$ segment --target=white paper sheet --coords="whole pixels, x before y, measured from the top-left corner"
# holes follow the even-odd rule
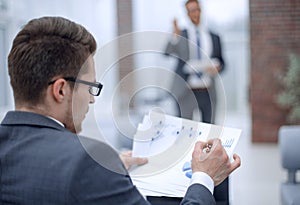
[[[240,129],[218,126],[184,119],[155,112],[151,112],[143,118],[143,122],[139,125],[136,133],[134,137],[133,150],[133,156],[148,157],[149,162],[145,165],[133,168],[130,172],[131,177],[134,183],[143,195],[148,196],[158,196],[183,197],[190,183],[191,170],[190,165],[193,148],[196,141],[206,141],[212,138],[220,138],[223,146],[230,158],[232,156],[234,149],[238,142],[241,133]]]

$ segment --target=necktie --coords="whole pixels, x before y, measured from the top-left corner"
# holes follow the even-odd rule
[[[198,29],[196,29],[196,34],[197,48],[197,59],[201,59],[201,56],[200,45],[201,47],[200,42],[200,38]]]
[[[196,34],[197,48],[197,59],[200,60],[201,58],[200,42],[200,37],[198,29],[196,29]],[[202,74],[201,72],[196,72],[197,77],[200,78],[201,78]]]

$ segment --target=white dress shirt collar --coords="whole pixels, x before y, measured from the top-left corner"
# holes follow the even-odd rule
[[[65,127],[63,123],[52,117],[48,116],[47,115],[48,118],[54,121],[63,127]]]

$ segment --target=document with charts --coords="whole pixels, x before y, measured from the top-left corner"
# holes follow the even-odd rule
[[[193,121],[172,116],[152,111],[148,114],[144,116],[142,123],[139,124],[134,138],[133,147],[133,156],[147,157],[149,161],[146,165],[135,167],[130,170],[130,175],[134,183],[142,194],[146,196],[158,196],[183,197],[189,185],[191,176],[191,159],[193,149],[196,141],[206,141],[212,138],[219,138],[229,157],[231,157],[239,139],[241,133],[240,129],[231,128]]]

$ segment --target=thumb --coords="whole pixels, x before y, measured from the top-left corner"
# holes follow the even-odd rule
[[[147,160],[149,159],[145,158],[135,157],[137,158],[132,158],[133,164],[131,165],[143,165],[147,163],[149,161]]]
[[[231,163],[231,167],[230,172],[231,173],[236,169],[241,166],[241,161],[240,157],[236,154],[234,154],[233,157],[234,161]]]

